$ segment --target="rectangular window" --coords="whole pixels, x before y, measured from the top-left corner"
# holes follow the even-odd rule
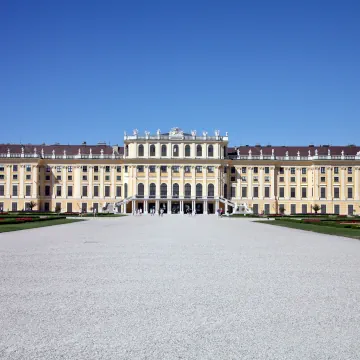
[[[302,187],[301,189],[302,193],[302,198],[307,198],[307,188],[306,187]]]
[[[258,209],[258,204],[253,204],[253,212],[254,214],[258,214],[258,211],[259,207]]]
[[[320,198],[326,198],[326,188],[325,187],[321,187],[320,190]]]
[[[270,204],[265,204],[264,207],[264,212],[266,215],[270,214]]]
[[[105,175],[105,181],[110,181],[110,176],[109,175]]]
[[[98,176],[96,174],[94,177],[94,181],[98,181]]]
[[[110,186],[105,186],[105,197],[109,197],[110,195]]]
[[[185,174],[186,173],[190,173],[191,171],[191,170],[190,166],[185,166],[184,169]]]
[[[321,206],[321,214],[326,214],[326,206],[327,205],[323,204]]]
[[[70,203],[67,203],[67,212],[70,213],[72,212],[72,203],[68,202]]]
[[[50,166],[46,166],[46,172],[51,172],[51,170]]]
[[[67,171],[71,173],[72,171],[72,166],[68,166],[67,169]]]
[[[347,181],[351,183],[352,181],[352,177],[348,177]]]
[[[140,165],[138,165],[137,168],[137,172],[144,172],[144,166]]]
[[[4,196],[4,185],[0,185],[0,196]]]
[[[61,166],[57,166],[56,169],[57,172],[61,172]]]
[[[339,197],[340,194],[340,190],[339,187],[334,187],[334,197],[335,199],[339,199],[340,195]]]
[[[290,167],[290,172],[291,174],[295,174],[295,169],[293,166],[291,169]]]
[[[224,166],[224,173],[227,173],[227,168],[228,167]]]
[[[82,213],[87,213],[87,203],[82,203],[82,205],[81,209]]]
[[[231,167],[231,172],[233,175],[236,171],[235,167]]]
[[[253,187],[253,197],[258,198],[259,196],[259,190],[257,186],[255,187]]]
[[[348,205],[348,215],[353,215],[354,211],[353,205]]]
[[[209,166],[207,167],[208,173],[214,173],[214,167],[213,166]]]
[[[321,174],[325,174],[325,167],[322,167],[320,168],[321,172],[320,170]]]
[[[247,198],[247,187],[243,187],[241,188],[242,192],[242,196],[243,198]]]
[[[61,175],[59,175],[56,177],[57,181],[61,181]]]
[[[348,174],[352,174],[352,167],[348,167],[348,168],[347,171],[348,169]]]
[[[334,167],[334,174],[339,174],[339,168],[338,167]]]
[[[128,165],[124,166],[124,172],[127,173],[128,173],[128,166],[126,166]]]
[[[270,182],[270,176],[265,176],[265,182]]]
[[[246,167],[242,167],[241,172],[244,174],[246,174]]]
[[[296,188],[292,187],[290,189],[290,196],[291,198],[295,198],[296,196]]]
[[[196,173],[202,173],[202,166],[196,166]]]
[[[121,197],[121,186],[117,186],[116,189],[116,195],[117,197]]]
[[[161,166],[160,169],[161,173],[167,173],[167,166]]]
[[[291,213],[292,214],[296,214],[296,204],[291,204],[291,209],[290,207],[291,211],[290,209]]]
[[[279,182],[284,182],[284,177],[279,177]]]
[[[61,195],[61,191],[62,187],[60,186],[56,186],[56,195],[57,197],[61,197],[62,193]]]
[[[82,178],[83,181],[87,181],[88,180],[87,175],[83,175]]]
[[[280,174],[284,174],[284,168],[282,167],[280,167],[279,172]]]
[[[0,180],[4,180],[4,178],[5,178],[3,174],[0,175]]]
[[[105,172],[109,173],[110,171],[110,166],[105,166]]]
[[[85,166],[82,166],[82,170],[83,172],[87,172],[88,168],[87,170],[87,166],[83,165]]]
[[[296,178],[295,177],[291,177],[290,181],[292,182],[296,182]]]
[[[12,211],[17,211],[17,202],[12,202]]]
[[[258,167],[254,167],[253,170],[254,170],[254,174],[258,174]]]
[[[353,189],[352,187],[348,187],[347,192],[347,197],[348,199],[352,199],[353,197]]]
[[[26,196],[31,196],[31,185],[26,185]]]
[[[231,177],[231,182],[235,182],[236,181],[236,177],[234,176]]]
[[[254,176],[253,179],[254,182],[258,182],[258,176]]]
[[[149,172],[151,173],[155,173],[156,171],[156,167],[154,165],[150,165],[149,168]]]
[[[302,214],[306,214],[307,212],[307,204],[302,204]]]
[[[269,174],[270,172],[270,168],[269,167],[265,167],[265,174]]]
[[[321,182],[325,182],[326,181],[326,177],[321,177],[320,180]]]
[[[121,171],[121,166],[117,166],[116,168],[116,172],[120,173]]]
[[[13,174],[13,180],[17,180],[18,179],[18,175],[17,174]]]
[[[30,172],[31,170],[31,165],[26,165],[25,168],[27,172]]]
[[[242,182],[246,182],[247,181],[247,177],[245,176],[241,176],[241,180]]]
[[[95,173],[99,172],[99,167],[98,166],[94,166],[94,171]]]
[[[94,197],[98,197],[99,195],[99,186],[97,185],[95,185],[93,189],[94,191],[93,190]]]
[[[307,182],[307,178],[306,177],[302,177],[302,183],[306,183]]]
[[[4,165],[0,165],[0,172],[4,172],[5,170],[4,169]]]
[[[279,210],[280,214],[284,214],[285,212],[285,205],[283,204],[279,204]]]
[[[13,196],[18,196],[18,186],[17,185],[13,185],[12,190],[13,190],[12,193]]]
[[[304,176],[307,172],[307,169],[306,168],[302,168],[302,173]]]
[[[29,174],[27,175],[26,176],[26,180],[31,180],[31,175]]]
[[[179,166],[172,166],[172,172],[175,173],[179,173]]]
[[[45,196],[50,196],[50,187],[51,186],[47,185],[45,187]]]
[[[16,172],[18,171],[18,165],[13,165],[13,171]]]
[[[88,192],[88,187],[86,186],[82,186],[82,195],[83,197],[87,197],[88,195],[87,196]]]
[[[338,183],[339,181],[339,177],[334,177],[334,182]]]
[[[284,187],[279,187],[279,197],[284,198]]]
[[[121,181],[121,176],[116,176],[116,181]]]
[[[334,205],[334,214],[339,215],[340,213],[340,206],[338,205]]]
[[[265,196],[265,198],[269,198],[270,196],[270,187],[267,186],[264,188],[265,192],[264,190]]]
[[[69,181],[72,181],[73,180],[72,175],[69,175],[68,178]]]
[[[49,202],[45,202],[44,205],[44,210],[45,212],[49,212],[50,210],[50,203]]]
[[[61,212],[61,203],[57,202],[55,205],[55,211],[57,212]]]
[[[231,197],[234,197],[232,198],[236,197],[236,187],[231,187]]]
[[[68,186],[67,189],[67,195],[68,197],[72,197],[73,195],[73,187],[72,186]]]

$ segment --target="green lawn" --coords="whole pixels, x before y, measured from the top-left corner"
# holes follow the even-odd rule
[[[17,224],[8,224],[0,225],[0,233],[5,232],[21,230],[36,228],[50,226],[56,225],[65,224],[81,221],[83,221],[84,220],[76,219],[59,219],[55,220],[51,219],[53,220],[34,222],[29,222]]]
[[[324,234],[341,236],[353,238],[360,239],[360,229],[342,228],[338,228],[330,226],[319,225],[313,224],[306,224],[295,221],[290,221],[272,220],[270,221],[256,221],[259,223],[267,224],[269,225],[280,226],[308,231],[310,231]]]

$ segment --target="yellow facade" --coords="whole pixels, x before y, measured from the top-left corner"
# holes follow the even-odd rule
[[[286,214],[312,212],[313,205],[319,205],[322,213],[357,214],[360,210],[360,149],[352,147],[322,148],[303,148],[291,155],[279,148],[245,147],[234,149],[228,147],[228,135],[221,136],[217,130],[214,137],[204,133],[199,136],[194,132],[187,134],[176,128],[165,134],[158,132],[154,135],[140,136],[137,131],[124,137],[124,147],[109,147],[104,144],[72,146],[60,145],[1,145],[0,162],[0,207],[3,211],[26,210],[31,202],[36,202],[35,210],[50,211],[59,210],[63,212],[119,211],[125,213],[133,213],[139,209],[145,213],[163,208],[167,212],[182,214],[196,209],[197,213],[215,213],[219,207],[231,212],[241,204],[245,204],[256,213],[279,213],[283,207]]]

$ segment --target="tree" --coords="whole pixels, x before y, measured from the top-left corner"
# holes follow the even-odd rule
[[[61,212],[61,206],[57,204],[55,207],[55,212]]]
[[[33,201],[31,201],[28,203],[28,206],[32,212],[33,211],[33,207],[34,209],[37,205],[38,204]]]
[[[320,206],[317,204],[316,204],[312,206],[312,208],[315,212],[316,215],[320,209]]]

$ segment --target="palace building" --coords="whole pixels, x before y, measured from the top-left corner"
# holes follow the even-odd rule
[[[323,145],[319,146],[249,146],[229,147],[228,134],[222,135],[216,130],[213,136],[205,132],[198,134],[195,130],[188,133],[174,127],[169,133],[162,133],[159,129],[154,135],[147,132],[141,136],[136,129],[131,135],[124,134],[124,146],[110,146],[105,143],[74,145],[60,145],[0,144],[0,209],[7,211],[27,210],[32,203],[36,204],[33,210],[72,212],[105,212],[114,211],[132,214],[139,208],[146,214],[152,209],[164,209],[165,213],[180,214],[196,210],[197,213],[214,214],[219,207],[228,212],[239,211],[239,207],[250,208],[255,213],[272,214],[282,212],[289,214],[313,212],[313,205],[318,204],[321,213],[352,214],[360,213],[360,148],[354,145],[340,146]]]

